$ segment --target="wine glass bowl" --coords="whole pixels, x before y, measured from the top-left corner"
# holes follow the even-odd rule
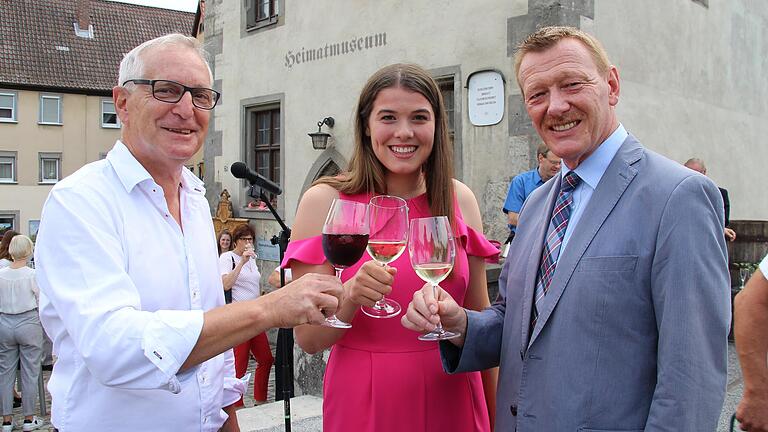
[[[407,203],[402,198],[386,195],[379,195],[371,198],[369,205],[369,222],[370,234],[368,239],[367,250],[372,259],[384,267],[398,258],[404,251],[407,245],[408,227],[408,210]],[[403,308],[395,301],[383,297],[371,307],[362,307],[363,313],[374,318],[390,318],[399,314]]]
[[[362,257],[365,252],[368,241],[369,232],[368,205],[352,201],[334,199],[331,205],[322,230],[322,247],[326,258],[335,270],[337,278],[341,279],[342,270],[353,265]],[[351,324],[339,320],[336,316],[327,317],[324,325],[337,328],[350,328]]]
[[[440,281],[441,282],[448,277],[453,267],[455,256],[455,243],[448,218],[444,216],[439,217],[419,218],[412,220],[410,226],[408,246],[411,263],[416,274],[424,281],[431,284],[436,300]],[[439,322],[437,326],[433,331],[419,336],[419,340],[430,341],[453,339],[461,334],[443,329]]]

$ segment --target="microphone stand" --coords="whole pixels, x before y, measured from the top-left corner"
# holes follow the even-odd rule
[[[290,399],[293,395],[293,334],[292,329],[288,329],[278,328],[277,354],[282,356],[281,375],[281,379],[277,380],[277,368],[276,371],[276,381],[279,381],[282,392],[281,396],[284,403],[284,431],[291,432],[291,418]],[[251,187],[249,194],[252,198],[257,198],[264,202],[282,229],[278,236],[274,236],[271,240],[272,244],[278,244],[279,248],[279,257],[281,264],[290,239],[291,231],[286,225],[269,201],[261,188],[255,185]],[[285,285],[285,271],[281,266],[280,271],[280,276],[281,290]],[[278,397],[276,393],[276,401]]]

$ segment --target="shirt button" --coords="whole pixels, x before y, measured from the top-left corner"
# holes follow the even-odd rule
[[[517,406],[515,405],[511,405],[510,408],[511,413],[513,416],[517,416]]]

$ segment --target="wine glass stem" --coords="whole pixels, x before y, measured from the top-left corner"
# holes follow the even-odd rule
[[[385,309],[386,307],[385,297],[383,295],[382,298],[379,300],[375,302],[374,307],[376,309]],[[376,263],[380,265],[382,268],[386,268],[387,265],[376,261]]]
[[[438,287],[440,287],[436,284],[432,284],[433,293],[433,297],[434,297],[436,302],[438,299]],[[440,333],[444,332],[443,331],[443,330],[439,315],[438,316],[438,322],[434,331]]]

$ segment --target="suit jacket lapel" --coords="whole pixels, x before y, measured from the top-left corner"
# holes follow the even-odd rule
[[[559,176],[557,181],[552,181],[550,186],[544,185],[542,188],[550,187],[545,200],[545,205],[538,209],[538,214],[534,214],[529,220],[537,221],[545,221],[545,223],[536,223],[531,236],[533,243],[531,244],[529,256],[524,268],[525,274],[524,297],[522,301],[523,308],[522,313],[522,323],[521,327],[522,331],[522,344],[521,348],[524,352],[528,346],[531,317],[536,279],[543,251],[544,242],[555,201],[560,188],[561,179]]]
[[[533,343],[550,317],[565,289],[574,271],[586,250],[605,221],[627,188],[638,172],[633,165],[642,158],[643,148],[633,136],[629,135],[616,154],[607,168],[573,232],[565,250],[559,257],[556,269],[546,296],[554,296],[554,301],[548,302],[548,306],[540,312],[529,345]],[[543,246],[543,237],[542,244],[538,245],[539,251]]]

